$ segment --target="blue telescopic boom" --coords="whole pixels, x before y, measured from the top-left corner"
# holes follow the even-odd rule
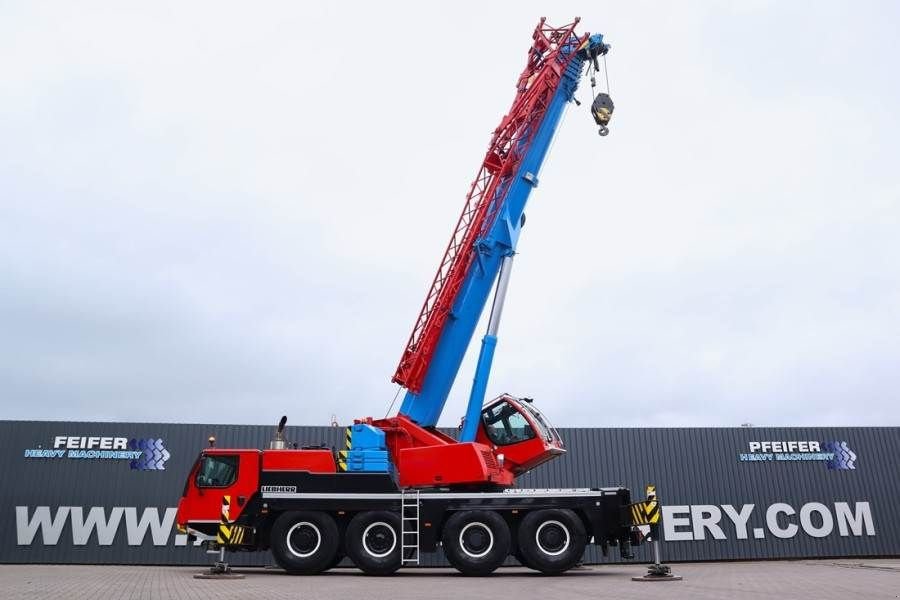
[[[476,255],[473,265],[459,290],[441,334],[419,392],[407,391],[399,412],[424,427],[436,426],[492,288],[502,269],[488,330],[483,339],[461,434],[460,441],[474,441],[497,342],[497,332],[515,250],[524,220],[524,210],[531,191],[537,186],[539,173],[562,117],[566,104],[572,100],[585,62],[589,55],[582,46],[570,60],[532,140],[530,148],[508,184],[500,187],[494,202],[498,205],[497,217],[485,236],[477,240],[473,249]],[[587,48],[606,49],[600,34],[589,37]],[[562,51],[567,54],[577,50],[572,46]]]

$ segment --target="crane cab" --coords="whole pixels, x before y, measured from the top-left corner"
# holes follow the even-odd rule
[[[558,433],[549,423],[542,413],[535,407],[530,399],[522,399],[507,395],[503,395],[484,405],[481,414],[481,421],[476,438],[477,442],[491,447],[498,459],[502,456],[503,467],[518,476],[564,453],[564,445]]]

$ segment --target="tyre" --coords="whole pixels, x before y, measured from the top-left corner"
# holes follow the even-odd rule
[[[453,513],[444,526],[442,540],[443,550],[449,562],[464,575],[481,576],[489,574],[502,565],[510,550],[511,536],[506,522],[498,513],[490,511],[464,511]]]
[[[274,522],[270,536],[271,549],[276,563],[290,574],[315,574],[323,571],[332,566],[340,545],[340,534],[334,519],[326,513],[307,511],[290,511],[281,514]]]
[[[401,565],[401,520],[398,514],[385,511],[367,511],[355,515],[347,527],[345,538],[345,551],[357,567],[365,573],[371,575],[388,575],[394,573]]]
[[[559,574],[575,566],[582,558],[587,540],[584,524],[573,511],[566,509],[547,509],[531,512],[525,516],[519,526],[517,541],[522,561],[528,567],[546,574]]]

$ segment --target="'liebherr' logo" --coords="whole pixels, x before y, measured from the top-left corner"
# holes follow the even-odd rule
[[[266,493],[297,493],[297,486],[283,485],[265,485],[261,487],[261,492]]]

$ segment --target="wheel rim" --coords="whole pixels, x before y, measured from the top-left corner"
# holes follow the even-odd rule
[[[549,556],[558,556],[567,550],[570,544],[571,537],[568,529],[562,522],[555,520],[549,520],[542,523],[537,529],[535,535],[536,544],[540,551]]]
[[[390,524],[380,521],[368,525],[364,531],[362,537],[362,541],[363,549],[370,555],[377,558],[382,558],[389,555],[395,549],[397,542],[397,537],[394,529]]]
[[[320,529],[314,524],[306,521],[302,521],[293,525],[288,531],[286,535],[287,549],[294,555],[300,558],[306,558],[315,554],[321,545],[322,539]]]
[[[462,551],[467,555],[473,558],[480,558],[486,555],[492,550],[494,543],[494,537],[490,527],[483,523],[479,522],[472,522],[463,527],[459,536],[459,545]]]

